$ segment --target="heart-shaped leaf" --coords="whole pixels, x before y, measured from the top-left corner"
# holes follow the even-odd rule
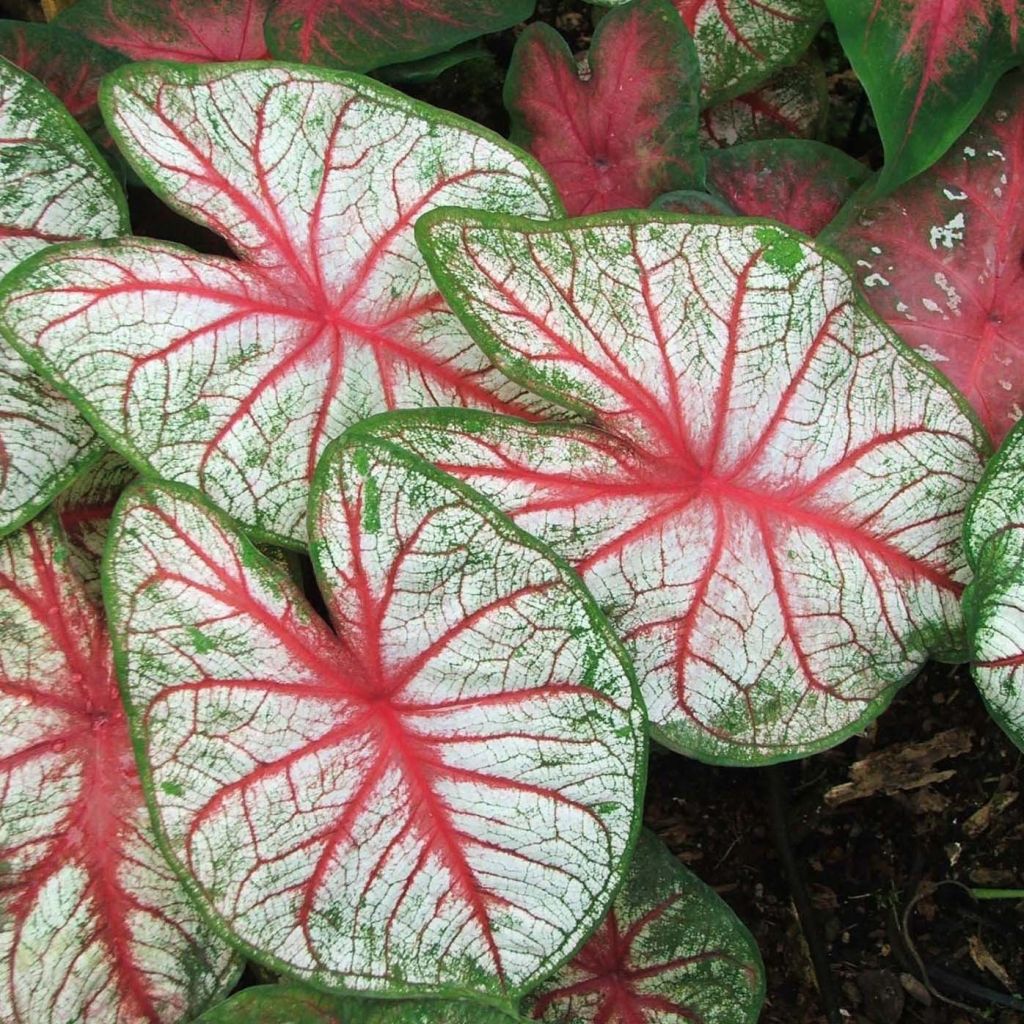
[[[976,577],[965,593],[964,607],[970,641],[973,675],[992,715],[1016,744],[1024,751],[1024,420],[1008,434],[999,451],[989,465],[968,512],[965,531],[967,552]]]
[[[0,853],[4,876],[0,896],[0,1018],[7,1024],[170,1024],[190,1019],[231,986],[238,971],[225,946],[204,926],[156,845],[142,793],[114,674],[109,640],[100,615],[70,571],[71,554],[56,518],[48,514],[0,543]]]
[[[703,161],[697,142],[700,73],[693,41],[670,0],[637,0],[606,15],[597,28],[582,78],[574,56],[560,35],[547,24],[529,26],[517,43],[505,88],[505,101],[512,118],[512,139],[532,152],[551,175],[571,216],[648,205],[660,192],[703,186]]]
[[[872,202],[855,198],[825,235],[854,265],[873,307],[900,336],[935,364],[964,392],[997,443],[1022,414],[1024,406],[1024,162],[1024,73],[1015,72],[1001,84],[984,114],[941,162],[882,201]]]
[[[704,100],[709,105],[722,102],[748,91],[765,82],[781,69],[795,63],[806,50],[825,17],[824,0],[673,0],[695,40],[702,72]],[[616,6],[628,0],[595,0],[606,6]]]
[[[533,1017],[549,1024],[660,1024],[713,1021],[717,1024],[757,1024],[764,997],[764,975],[760,956],[752,936],[717,894],[684,868],[652,833],[642,833],[627,879],[611,910],[594,935],[573,959],[531,997]]]
[[[125,62],[124,57],[74,33],[50,24],[0,20],[0,55],[40,80],[60,101],[97,145],[103,148],[110,144],[109,135],[104,127],[97,97],[100,78]]]
[[[204,1015],[196,1024],[514,1024],[518,1019],[485,1007],[458,1002],[436,1002],[376,1001],[333,998],[296,985],[264,985],[243,990]]]
[[[574,564],[632,651],[657,739],[702,759],[747,764],[798,756],[837,742],[877,715],[931,653],[963,657],[959,594],[967,573],[960,535],[964,507],[981,472],[987,442],[958,394],[862,307],[849,273],[802,236],[768,224],[690,222],[665,215],[614,215],[549,225],[459,211],[441,211],[422,220],[417,230],[438,282],[480,344],[518,381],[595,420],[598,429],[531,425],[499,417],[427,414],[417,437],[407,418],[395,418],[398,440],[468,480]]]
[[[885,164],[876,186],[882,194],[924,170],[941,157],[982,108],[1002,73],[1022,60],[1024,12],[1017,0],[825,0],[845,51],[869,97],[885,150]]]
[[[777,75],[759,89],[704,110],[701,117],[700,132],[701,143],[708,148],[723,148],[763,139],[815,137],[822,130],[828,108],[828,92],[823,66],[819,60],[808,57]]]
[[[708,187],[721,196],[736,214],[777,220],[809,235],[816,235],[828,225],[855,191],[869,176],[868,169],[841,151],[821,143],[799,139],[778,139],[744,144],[707,153]],[[704,209],[693,209],[691,197],[673,198],[667,195],[657,205],[658,209],[682,213],[702,213]]]
[[[0,278],[32,253],[68,238],[109,237],[128,230],[125,199],[101,157],[69,114],[35,78],[4,60],[0,60],[0,243]],[[102,447],[74,407],[42,382],[19,355],[6,344],[0,343],[0,535],[8,533],[33,517],[66,485],[89,459],[98,457]]]
[[[390,63],[413,60],[452,49],[461,42],[513,26],[533,14],[535,0],[403,0],[277,0],[271,6],[266,25],[267,38],[275,56],[363,72]]]
[[[135,60],[168,60],[194,63],[261,59],[268,55],[263,28],[271,0],[165,0],[155,3],[144,0],[75,0],[74,4],[55,19],[58,26],[78,33],[109,49],[115,50]]]
[[[265,64],[241,66],[134,65],[108,77],[104,102],[118,143],[153,189],[175,209],[227,237],[241,261],[198,255],[177,245],[141,240],[60,250],[24,266],[8,282],[2,313],[8,338],[75,398],[87,416],[129,461],[155,475],[200,486],[222,507],[269,539],[294,544],[303,537],[309,478],[326,443],[365,415],[395,407],[463,404],[522,409],[521,391],[490,366],[441,299],[415,246],[412,227],[417,217],[437,204],[448,203],[546,217],[560,210],[551,185],[532,161],[487,132],[356,75]]]
[[[468,489],[406,453],[356,433],[320,461],[310,517],[311,553],[337,635],[313,612],[288,578],[192,491],[173,485],[137,486],[118,506],[108,557],[108,597],[125,692],[152,805],[173,859],[194,878],[193,890],[244,951],[280,971],[334,988],[385,993],[480,994],[505,1001],[516,997],[568,957],[600,919],[621,877],[637,817],[645,754],[643,710],[614,636],[573,572]]]

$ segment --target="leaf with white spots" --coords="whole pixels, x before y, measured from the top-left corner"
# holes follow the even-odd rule
[[[672,0],[692,34],[696,45],[702,72],[704,101],[710,105],[723,102],[759,86],[780,70],[793,64],[804,54],[825,18],[824,0]],[[594,0],[606,6],[617,6],[628,0]]]
[[[546,225],[461,211],[440,211],[422,220],[417,231],[438,283],[479,343],[511,377],[593,420],[598,428],[546,426],[456,412],[394,418],[393,437],[473,485],[574,564],[633,655],[658,741],[702,759],[747,764],[796,757],[835,743],[870,722],[931,654],[962,658],[961,588],[968,574],[960,536],[964,508],[982,470],[987,442],[958,394],[867,312],[847,271],[804,237],[771,224],[691,222],[667,215],[623,214]]]
[[[1024,405],[1024,73],[1014,72],[1003,81],[983,114],[941,162],[880,201],[855,196],[825,236],[850,260],[874,309],[907,342],[945,373],[964,393],[997,443],[1021,416]]]
[[[0,897],[0,1018],[7,1024],[169,1024],[190,1020],[231,986],[238,970],[226,947],[204,925],[157,846],[140,785],[102,617],[72,573],[68,545],[54,516],[47,514],[0,544],[0,857],[4,874]]]
[[[101,157],[62,105],[33,77],[0,58],[0,244],[0,278],[7,274],[29,255],[65,239],[110,237],[127,230],[127,212],[124,197]],[[39,512],[72,479],[79,468],[103,449],[92,431],[72,405],[41,380],[9,345],[0,341],[0,535],[11,532]]]
[[[638,0],[608,13],[598,25],[582,77],[576,59],[557,31],[545,24],[530,25],[517,42],[505,89],[505,101],[512,119],[512,140],[530,150],[551,175],[571,216],[647,205],[661,192],[703,185],[704,167],[697,140],[699,97],[699,70],[693,41],[670,0]]]
[[[885,163],[877,183],[878,195],[888,191],[934,164],[981,110],[1001,75],[1024,60],[1024,4],[1019,0],[825,0],[844,50],[867,93],[885,149]]]
[[[141,239],[58,250],[26,265],[8,282],[0,311],[6,336],[44,373],[66,390],[115,449],[144,472],[201,487],[221,507],[268,539],[294,544],[302,538],[309,480],[324,446],[356,420],[388,408],[451,405],[526,410],[521,391],[493,368],[444,304],[416,248],[412,225],[423,212],[446,203],[547,218],[560,209],[551,185],[532,160],[481,128],[413,101],[369,79],[326,70],[256,64],[239,66],[132,65],[107,78],[105,102],[113,134],[144,180],[177,211],[225,236],[239,259],[198,255],[180,246]]]
[[[989,465],[969,508],[965,531],[967,551],[975,576],[964,597],[964,609],[967,622],[974,678],[991,713],[1014,742],[1024,751],[1024,420],[1011,431]]]
[[[652,833],[641,835],[627,879],[612,908],[591,939],[572,960],[530,997],[533,1018],[548,1024],[740,1024],[757,1024],[764,997],[764,975],[760,955],[751,935],[720,897],[681,865]]]
[[[147,790],[168,851],[192,880],[192,890],[241,949],[276,970],[334,989],[385,994],[477,994],[509,1004],[569,956],[598,922],[621,878],[637,819],[646,752],[643,708],[615,637],[572,571],[463,485],[388,444],[359,438],[358,428],[324,457],[317,471],[310,516],[311,554],[335,631],[313,612],[290,580],[193,491],[174,485],[136,486],[118,507],[107,562],[109,610]]]
[[[828,111],[828,91],[823,67],[819,59],[807,57],[792,67],[784,70],[758,89],[704,110],[701,116],[700,133],[701,143],[708,148],[723,148],[763,139],[792,138],[813,138],[822,131]]]

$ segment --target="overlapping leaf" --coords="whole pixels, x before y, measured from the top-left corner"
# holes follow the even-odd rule
[[[588,56],[586,74],[581,76],[576,60],[561,36],[551,27],[540,23],[529,27],[517,43],[505,90],[505,101],[512,119],[512,140],[531,150],[552,177],[571,216],[648,205],[659,193],[703,185],[703,160],[698,147],[699,71],[694,44],[670,0],[638,0],[609,14],[600,22]]]
[[[1024,73],[1014,72],[999,86],[983,116],[964,134],[951,152],[936,166],[878,202],[854,200],[829,231],[826,238],[850,259],[874,308],[901,337],[934,363],[965,393],[997,443],[1020,417],[1024,406],[1024,168]]]
[[[878,182],[879,192],[886,192],[922,171],[942,156],[984,105],[1001,74],[1024,59],[1024,5],[1015,0],[825,0],[844,49],[868,94],[885,149],[885,164]]]
[[[77,399],[84,412],[130,461],[163,477],[200,486],[223,508],[264,535],[293,543],[302,538],[308,480],[326,443],[354,421],[385,408],[455,404],[519,409],[521,392],[490,366],[442,301],[414,244],[412,223],[432,206],[447,203],[546,217],[559,210],[549,182],[531,160],[482,130],[365,79],[329,71],[255,64],[240,67],[137,65],[115,72],[105,101],[120,146],[155,190],[177,210],[225,236],[241,260],[202,256],[172,244],[141,240],[60,250],[23,267],[9,283],[1,312],[8,338]]]
[[[967,551],[976,576],[964,597],[974,677],[991,712],[1013,741],[1024,750],[1024,422],[1011,431],[988,468],[969,509],[965,533]]]
[[[0,259],[0,278],[31,254],[63,239],[114,236],[127,229],[127,213],[122,193],[100,157],[73,119],[36,79],[4,60],[0,60]],[[40,381],[16,352],[0,343],[0,536],[25,522],[50,501],[88,459],[97,456],[101,446],[73,406]]]
[[[763,83],[781,69],[795,63],[806,50],[825,17],[824,0],[672,0],[695,39],[702,72],[704,97],[707,104],[719,103],[748,91]],[[617,6],[627,0],[597,0],[605,6]]]
[[[625,885],[596,933],[568,965],[546,982],[531,999],[533,1017],[550,1024],[664,1024],[677,1021],[722,1024],[757,1024],[764,995],[764,979],[760,956],[751,935],[717,894],[684,868],[652,833],[642,834]]]
[[[528,531],[548,541],[576,567],[633,652],[657,739],[677,749],[710,760],[750,764],[797,756],[839,741],[877,714],[931,653],[962,657],[963,641],[958,599],[967,574],[960,536],[963,510],[982,469],[986,441],[958,396],[861,307],[848,273],[803,238],[771,225],[691,223],[664,216],[613,215],[551,226],[445,210],[420,222],[421,241],[443,290],[480,343],[512,377],[596,421],[600,429],[538,425],[455,412],[396,418],[383,430],[483,491]]]
[[[0,544],[0,856],[5,872],[0,897],[0,1019],[9,1024],[169,1024],[189,1020],[231,983],[237,970],[225,947],[202,923],[156,845],[138,779],[127,726],[113,672],[110,644],[101,616],[69,569],[71,554],[56,518],[48,514]]]
[[[188,62],[229,61],[259,59],[268,56],[264,33],[264,23],[271,0],[164,0],[154,3],[143,0],[77,0],[56,21],[57,26],[80,34],[109,49],[117,51],[135,60],[168,60]]]
[[[314,613],[289,579],[193,492],[173,485],[138,487],[119,506],[108,561],[108,598],[126,696],[154,810],[171,856],[194,880],[194,890],[246,951],[276,969],[332,987],[386,993],[474,993],[511,1000],[566,958],[598,922],[621,876],[635,823],[645,750],[642,708],[612,633],[573,573],[464,486],[389,445],[354,435],[320,462],[311,517],[311,553],[337,635]]]

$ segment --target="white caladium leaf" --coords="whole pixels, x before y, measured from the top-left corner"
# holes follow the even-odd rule
[[[127,230],[127,212],[124,197],[103,160],[67,111],[35,78],[0,58],[0,246],[0,278],[29,256],[53,243],[70,239],[112,237]],[[85,462],[98,456],[103,447],[73,406],[35,375],[20,356],[7,345],[0,342],[0,536],[10,532],[37,514],[70,480]]]
[[[1017,745],[1024,751],[1024,420],[1011,431],[989,466],[968,510],[965,532],[967,552],[976,577],[963,597],[970,641],[973,674],[983,697],[993,716]]]
[[[806,51],[825,18],[824,0],[673,0],[695,40],[701,67],[704,99],[708,105],[723,102],[760,85],[781,69],[794,64]],[[605,6],[618,6],[629,0],[594,0]]]
[[[417,436],[408,417],[394,419],[395,438],[467,480],[574,564],[632,652],[657,739],[702,759],[748,764],[799,756],[837,742],[876,716],[930,655],[964,656],[959,594],[968,574],[960,536],[964,507],[982,471],[987,441],[958,393],[866,310],[846,269],[801,235],[766,223],[693,223],[669,215],[621,214],[551,225],[443,210],[419,223],[420,241],[446,296],[482,346],[511,377],[595,421],[598,429],[535,426],[506,418],[424,413]]]
[[[362,77],[319,69],[253,64],[224,66],[132,65],[107,78],[103,100],[112,132],[139,173],[174,209],[225,236],[240,260],[202,256],[172,244],[140,240],[64,249],[27,265],[9,282],[2,312],[8,336],[44,373],[59,381],[113,446],[143,471],[203,488],[221,507],[269,539],[293,544],[302,537],[309,480],[326,443],[360,418],[390,408],[453,404],[515,409],[521,392],[492,368],[442,301],[415,246],[411,226],[423,212],[442,202],[547,218],[561,208],[539,166],[495,136]]]
[[[157,847],[140,785],[102,617],[70,570],[71,554],[55,515],[49,513],[0,543],[0,861],[4,868],[0,892],[0,1020],[8,1024],[170,1024],[190,1019],[232,985],[238,969],[226,947],[203,923]]]
[[[752,936],[719,896],[682,866],[655,835],[645,831],[639,842],[627,879],[612,908],[591,939],[573,959],[529,998],[533,1017],[548,1024],[698,1024],[757,1024],[764,998],[764,974],[759,953]]]
[[[332,989],[396,994],[478,994],[507,1004],[567,958],[600,919],[620,879],[636,823],[645,754],[643,709],[614,636],[575,574],[473,492],[399,449],[352,433],[318,467],[310,523],[311,554],[337,635],[310,608],[290,580],[193,491],[169,484],[135,487],[121,500],[108,551],[108,599],[128,706],[153,808],[171,856],[192,879],[193,891],[243,950],[272,968]]]

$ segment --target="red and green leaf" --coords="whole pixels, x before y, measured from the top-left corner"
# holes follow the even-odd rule
[[[964,595],[964,605],[974,677],[991,714],[1016,744],[1024,751],[1024,421],[1009,432],[998,453],[990,463],[968,511],[965,530],[966,547],[975,578]]]
[[[823,66],[817,58],[807,58],[781,72],[759,89],[702,111],[700,133],[701,143],[708,148],[723,148],[763,139],[788,138],[813,138],[821,132],[828,112],[828,92]]]
[[[505,101],[512,118],[512,140],[531,151],[552,177],[570,216],[646,206],[660,193],[703,185],[703,160],[698,146],[699,72],[693,41],[670,0],[639,0],[609,13],[599,24],[588,56],[586,73],[581,75],[576,60],[561,36],[547,24],[529,26],[517,43],[506,84]]]
[[[533,1017],[548,1024],[656,1024],[713,1021],[717,1024],[757,1024],[764,999],[764,975],[760,955],[751,935],[720,897],[685,868],[652,833],[644,832],[640,839],[627,879],[612,908],[591,939],[575,957],[530,997]]]
[[[1018,0],[825,0],[844,49],[869,97],[885,150],[885,163],[876,187],[882,195],[938,161],[985,104],[1001,74],[1024,60],[1024,9]]]
[[[598,923],[621,877],[636,825],[645,759],[644,714],[627,665],[609,628],[571,570],[463,485],[393,446],[352,432],[318,467],[310,514],[311,555],[336,633],[309,608],[299,589],[196,493],[176,485],[136,486],[120,504],[108,552],[106,592],[127,702],[152,807],[171,857],[193,879],[192,890],[244,951],[279,971],[331,988],[387,994],[476,994],[507,1002],[527,990],[568,956]]]
[[[545,225],[469,212],[442,211],[421,221],[417,232],[437,280],[475,338],[511,377],[594,421],[598,428],[532,425],[507,418],[448,413],[394,418],[393,437],[474,486],[574,564],[631,650],[658,741],[703,759],[747,764],[795,757],[837,742],[875,717],[929,656],[963,657],[959,595],[968,575],[960,535],[963,512],[986,458],[986,440],[959,396],[862,307],[848,273],[803,237],[769,224],[689,222],[664,215],[621,215]]]
[[[0,544],[0,857],[4,875],[0,898],[0,1018],[7,1024],[173,1024],[190,1019],[232,984],[237,970],[225,946],[204,925],[156,845],[140,785],[102,617],[70,570],[71,552],[56,518],[47,514]]]
[[[984,113],[940,163],[880,201],[854,199],[826,236],[853,264],[872,306],[899,335],[946,374],[964,392],[997,443],[1021,416],[1024,405],[1024,100],[1024,73],[1015,72],[1002,83]]]
[[[264,37],[264,22],[272,0],[161,0],[155,3],[136,0],[78,0],[55,20],[57,26],[80,34],[107,48],[139,61],[166,60],[196,63],[263,59],[269,55]]]
[[[35,78],[6,61],[0,60],[0,255],[0,278],[31,254],[66,239],[114,236],[128,229],[125,199],[103,160],[67,111]],[[97,457],[102,448],[91,429],[71,404],[40,380],[19,355],[5,343],[0,343],[0,536],[15,529],[47,505],[89,459]]]
[[[178,245],[144,240],[63,248],[22,267],[7,284],[2,314],[8,339],[71,395],[111,444],[142,471],[201,487],[224,509],[268,538],[294,544],[302,539],[309,480],[325,444],[358,419],[389,408],[458,405],[527,410],[538,406],[492,367],[442,301],[414,242],[413,223],[424,211],[446,203],[547,217],[560,209],[552,187],[535,163],[493,135],[361,77],[326,70],[255,64],[242,67],[147,65],[125,67],[109,79],[104,103],[118,144],[154,190],[177,211],[224,236],[240,259],[199,255]]]
[[[702,72],[704,101],[709,105],[725,101],[753,89],[769,79],[779,70],[795,63],[804,54],[825,18],[824,0],[672,0],[695,40]],[[597,0],[605,6],[619,6],[625,0]]]
[[[266,24],[266,36],[275,57],[363,72],[396,62],[409,61],[450,50],[462,42],[511,27],[532,15],[536,0],[276,0],[270,8]]]
[[[722,197],[736,213],[743,216],[769,218],[781,222],[809,235],[816,235],[827,226],[870,173],[866,167],[839,150],[821,143],[798,139],[782,139],[749,143],[708,153],[708,187]],[[662,209],[673,209],[662,204]]]

